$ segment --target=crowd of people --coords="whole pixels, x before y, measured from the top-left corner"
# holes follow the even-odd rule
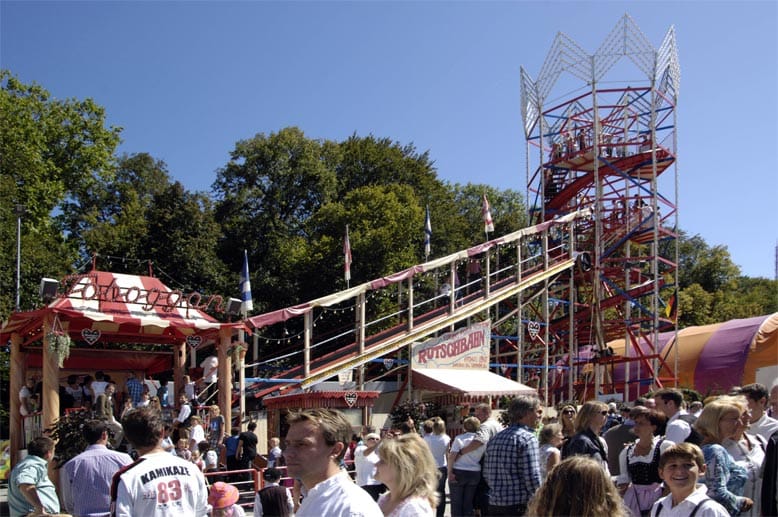
[[[768,390],[761,384],[748,385],[687,408],[681,391],[665,388],[621,408],[595,400],[550,411],[534,396],[514,397],[506,411],[507,427],[494,418],[489,404],[479,404],[462,422],[464,432],[450,439],[443,418],[435,416],[418,427],[409,419],[395,432],[380,435],[367,426],[356,436],[347,417],[336,410],[312,409],[290,412],[283,451],[277,438],[271,438],[264,487],[254,495],[254,515],[432,517],[445,515],[448,485],[451,515],[613,516],[677,516],[778,515],[778,422],[767,413],[778,410],[778,381]],[[74,515],[212,515],[240,517],[245,514],[234,479],[222,479],[208,486],[205,476],[214,444],[233,456],[233,466],[254,468],[243,459],[257,452],[254,428],[224,436],[225,421],[214,408],[208,418],[220,439],[198,433],[196,416],[185,440],[175,446],[158,408],[145,405],[127,412],[121,419],[121,430],[137,458],[111,449],[111,423],[105,419],[90,421],[83,429],[90,446],[62,467],[59,494],[48,477],[47,466],[53,455],[54,442],[45,435],[30,442],[27,457],[13,469],[8,493],[12,515],[52,515],[64,510]],[[343,468],[346,459],[355,462],[354,478]],[[294,481],[293,489],[281,484],[282,477]]]

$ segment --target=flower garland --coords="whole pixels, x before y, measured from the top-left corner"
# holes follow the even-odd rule
[[[56,355],[59,368],[63,367],[64,360],[68,358],[70,354],[70,349],[72,341],[68,333],[61,331],[53,330],[46,334],[46,338],[48,341],[48,351]]]
[[[233,365],[237,365],[240,359],[244,357],[248,349],[248,345],[242,341],[238,341],[231,344],[227,351],[230,356],[231,354]]]

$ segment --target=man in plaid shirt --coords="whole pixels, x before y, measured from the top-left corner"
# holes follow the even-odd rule
[[[483,473],[490,488],[488,515],[524,515],[528,502],[541,484],[539,464],[539,444],[534,432],[539,418],[542,413],[540,402],[536,397],[520,396],[513,400],[508,411],[511,423],[509,427],[495,435],[487,444]]]

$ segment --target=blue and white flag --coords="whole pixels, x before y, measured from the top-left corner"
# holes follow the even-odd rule
[[[249,274],[247,250],[244,250],[244,261],[240,279],[241,297],[241,311],[244,316],[249,312],[253,310],[253,304]]]
[[[426,210],[426,215],[424,227],[424,246],[425,260],[427,260],[430,254],[431,250],[431,240],[432,232],[430,216],[429,209],[427,205]]]

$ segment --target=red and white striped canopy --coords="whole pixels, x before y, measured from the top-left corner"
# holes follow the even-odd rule
[[[207,300],[199,295],[188,295],[165,286],[158,278],[98,271],[93,271],[79,277],[67,286],[67,291],[61,294],[44,309],[34,311],[14,313],[0,331],[0,339],[5,340],[13,333],[21,333],[26,342],[39,338],[45,316],[51,314],[57,318],[62,327],[74,340],[89,341],[95,338],[121,342],[174,343],[187,338],[199,345],[216,338],[223,325],[237,328],[244,327],[243,322],[221,323],[195,306],[204,306]]]

